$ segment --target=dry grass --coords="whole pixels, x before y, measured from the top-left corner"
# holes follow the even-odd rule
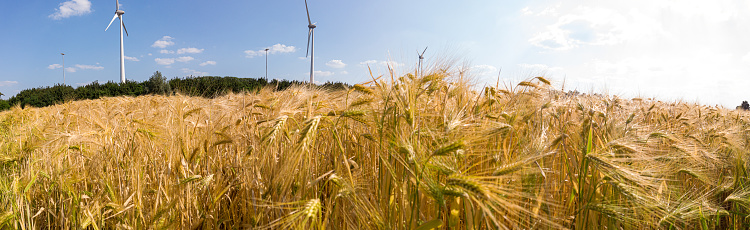
[[[747,229],[750,204],[750,186],[748,182],[748,117],[743,113],[693,104],[599,96],[570,96],[551,88],[545,78],[535,78],[504,89],[488,87],[479,92],[471,91],[462,74],[435,68],[425,77],[391,75],[337,93],[301,87],[279,92],[264,90],[257,94],[232,94],[214,99],[174,96],[123,97],[74,102],[46,108],[30,109],[15,108],[0,115],[0,229],[72,228],[117,229],[255,228],[266,229],[607,229]]]

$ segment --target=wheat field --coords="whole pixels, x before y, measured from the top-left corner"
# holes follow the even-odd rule
[[[541,76],[511,86],[474,88],[462,71],[434,68],[422,77],[414,73],[384,75],[342,91],[328,91],[304,85],[282,91],[262,90],[257,93],[237,93],[211,99],[178,95],[107,98],[72,102],[44,108],[14,108],[0,115],[0,229],[554,229],[747,229],[750,225],[750,183],[748,186],[749,117],[742,112],[682,102],[663,102],[651,99],[624,99],[614,96],[569,94],[555,88]]]

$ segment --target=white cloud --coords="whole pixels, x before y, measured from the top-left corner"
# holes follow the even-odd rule
[[[330,71],[322,71],[316,70],[315,72],[314,70],[315,76],[324,77],[329,77],[334,75],[334,73]],[[309,72],[308,72],[305,74],[309,76]]]
[[[194,76],[206,76],[209,74],[206,72],[202,72],[187,68],[182,68],[181,70],[185,73]]]
[[[175,59],[173,58],[156,58],[155,61],[157,64],[162,65],[170,65],[174,63],[175,61]]]
[[[175,59],[176,61],[181,62],[188,62],[194,60],[194,58],[190,56],[182,56],[184,57],[179,57]]]
[[[169,50],[163,49],[159,51],[161,54],[173,54],[176,52],[174,51]]]
[[[182,54],[189,53],[196,54],[201,53],[205,50],[203,49],[194,48],[190,47],[191,48],[181,48],[177,50],[177,54]]]
[[[533,12],[530,8],[531,7],[526,7],[521,10],[522,14],[525,15],[547,16],[551,16],[555,17],[559,16],[558,9],[559,8],[561,7],[562,3],[563,2],[559,2],[556,4],[551,6],[547,6],[542,10],[537,13]]]
[[[0,81],[0,87],[9,86],[11,86],[17,84],[19,83],[16,81]]]
[[[332,68],[343,68],[347,65],[340,60],[332,60],[328,62],[327,61],[326,65]]]
[[[125,56],[125,59],[131,61],[140,61],[138,58],[134,57]]]
[[[92,12],[91,7],[91,2],[87,0],[70,0],[72,1],[67,1],[60,4],[53,14],[49,15],[49,17],[55,20],[59,20],[65,18],[73,16],[78,16],[87,14]]]
[[[475,74],[480,75],[494,75],[498,74],[498,69],[495,67],[491,65],[475,65],[471,67],[471,69]]]
[[[657,96],[662,100],[683,99],[692,101],[697,99],[706,104],[721,104],[732,108],[746,98],[742,85],[750,85],[750,80],[744,77],[750,75],[750,43],[746,42],[750,37],[750,31],[736,29],[750,27],[750,2],[734,0],[718,0],[709,4],[699,0],[663,1],[633,0],[626,3],[610,1],[581,2],[577,4],[564,4],[559,0],[553,0],[537,5],[533,4],[521,12],[523,28],[529,29],[526,35],[530,45],[538,47],[547,56],[541,57],[548,66],[536,64],[520,64],[522,71],[545,69],[556,78],[566,78],[566,88],[577,87],[588,89],[604,90],[625,96]]]
[[[263,51],[245,50],[247,51],[243,51],[246,53],[246,57],[248,58],[252,58],[257,56],[261,56]]]
[[[83,70],[102,70],[104,67],[101,66],[87,65],[76,64],[75,67],[75,68]]]
[[[157,64],[162,65],[167,65],[167,66],[175,63],[176,62],[188,62],[194,60],[194,58],[189,56],[183,56],[185,57],[171,58],[156,58],[155,61]]]
[[[60,64],[54,64],[50,65],[46,68],[51,69],[55,69],[62,68],[62,65]]]
[[[271,47],[270,48],[269,52],[272,54],[281,53],[289,53],[297,51],[295,50],[297,49],[293,46],[288,46],[281,44],[276,44]]]
[[[207,61],[205,62],[204,62],[198,65],[202,66],[211,65],[216,65],[216,62],[214,61]]]
[[[77,72],[77,69],[73,67],[69,67],[65,68],[65,71],[68,72],[73,73]]]
[[[152,44],[152,47],[158,48],[162,48],[163,49],[167,47],[176,44],[172,41],[173,39],[173,38],[169,36],[163,36],[162,38],[156,41]]]
[[[274,44],[276,45],[255,51],[253,50],[249,50],[243,51],[247,54],[246,55],[247,58],[251,58],[264,55],[266,53],[265,49],[269,49],[268,53],[269,55],[273,54],[282,53],[291,53],[296,51],[296,47],[292,46],[288,46],[281,44]]]
[[[526,7],[522,9],[521,12],[525,15],[529,15],[533,14],[532,10],[531,12],[529,8],[530,7]]]
[[[749,53],[745,55],[741,58],[741,61],[747,64],[750,64],[750,53]]]
[[[349,71],[340,71],[339,74],[344,75],[350,74],[347,72]]]
[[[404,63],[400,63],[395,61],[384,61],[372,60],[368,60],[366,61],[358,63],[362,66],[366,67],[368,66],[372,67],[376,67],[389,68],[387,67],[393,68],[402,66],[406,65]]]
[[[380,63],[381,65],[390,66],[391,68],[395,67],[404,66],[404,64],[403,63],[399,63],[394,61],[384,61]]]
[[[657,26],[661,24],[650,13],[635,9],[623,14],[624,9],[617,7],[583,6],[579,6],[572,9],[561,9],[565,12],[562,16],[556,17],[556,22],[550,25],[543,26],[544,30],[536,33],[529,41],[534,45],[542,48],[561,51],[589,45],[611,45],[620,44],[635,39],[652,38],[650,37],[662,35],[663,30]],[[557,11],[558,7],[554,7],[555,11]]]

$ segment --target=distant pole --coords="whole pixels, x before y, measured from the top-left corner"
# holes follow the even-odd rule
[[[63,85],[67,84],[66,83],[65,78],[65,74],[64,59],[64,55],[66,54],[62,53],[61,52],[62,57],[62,61],[63,65],[62,63],[63,77],[64,81]]]
[[[265,76],[266,80],[268,80],[267,74],[268,70],[267,72],[268,68],[268,53],[269,49],[267,48],[265,49],[266,53],[266,60],[265,73],[266,71]]]

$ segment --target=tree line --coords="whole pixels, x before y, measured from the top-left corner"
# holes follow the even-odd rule
[[[6,100],[0,99],[0,111],[7,110],[15,106],[19,106],[23,108],[27,106],[38,107],[43,107],[63,103],[69,101],[92,99],[97,99],[102,97],[135,96],[154,94],[159,95],[170,95],[177,93],[185,95],[212,98],[224,95],[231,92],[256,92],[265,87],[272,87],[276,90],[283,90],[295,85],[303,85],[308,83],[300,81],[256,79],[252,78],[222,77],[214,76],[175,78],[168,80],[157,70],[148,80],[143,82],[131,81],[120,83],[109,82],[101,84],[97,81],[76,88],[66,85],[58,84],[51,86],[23,90],[16,95]],[[349,85],[339,82],[327,82],[319,87],[326,89],[335,90],[346,89]]]
[[[743,101],[740,106],[737,106],[736,109],[739,110],[746,110],[744,111],[750,110],[750,103],[749,105],[748,101]]]

